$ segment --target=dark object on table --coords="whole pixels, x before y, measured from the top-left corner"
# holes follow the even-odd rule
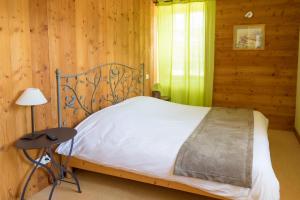
[[[39,138],[45,134],[45,133],[34,134],[30,133],[31,134],[27,134],[20,139],[25,140],[34,140]]]
[[[160,99],[161,96],[160,91],[152,91],[152,97],[154,97]]]
[[[54,190],[60,180],[61,181],[71,183],[76,185],[79,193],[81,193],[79,182],[75,174],[71,171],[67,169],[67,165],[70,155],[71,157],[74,141],[74,137],[77,133],[76,129],[68,128],[54,128],[52,129],[48,129],[43,131],[35,132],[35,134],[39,134],[37,135],[41,136],[33,140],[19,139],[16,143],[16,147],[23,150],[25,157],[35,165],[29,176],[26,181],[21,196],[21,200],[24,200],[26,190],[30,180],[32,176],[38,167],[44,168],[49,174],[53,185],[49,195],[49,200],[51,200]],[[53,150],[55,146],[61,143],[69,141],[67,140],[71,140],[70,150],[66,160],[64,163],[60,163],[55,160]],[[35,159],[31,157],[27,151],[33,149],[42,149],[42,154],[39,158],[39,160],[35,160]],[[57,169],[53,170],[45,164],[41,162],[46,155],[50,157],[51,166],[55,167]],[[75,182],[69,182],[64,180],[66,174],[70,174]],[[49,135],[52,138],[57,138],[54,140],[48,139]],[[58,174],[55,174],[54,171],[58,171]]]
[[[58,139],[56,135],[55,134],[47,133],[47,135],[46,135],[49,140],[54,141]]]
[[[160,91],[152,91],[152,97],[153,97],[167,101],[170,101],[170,97],[166,96],[161,96],[161,95]]]

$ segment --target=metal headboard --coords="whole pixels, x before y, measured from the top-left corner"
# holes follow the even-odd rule
[[[85,72],[76,74],[62,74],[59,69],[56,70],[57,90],[58,127],[61,127],[65,125],[62,118],[63,110],[72,110],[73,114],[75,114],[79,111],[83,111],[86,117],[87,116],[104,107],[118,103],[130,97],[144,95],[144,64],[141,64],[138,69],[123,64],[115,63],[107,63],[95,67]]]

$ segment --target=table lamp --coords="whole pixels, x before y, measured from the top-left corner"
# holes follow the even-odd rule
[[[27,88],[17,100],[16,103],[17,105],[26,106],[31,106],[31,119],[32,133],[29,135],[27,135],[23,138],[26,139],[33,140],[40,136],[39,134],[35,134],[34,117],[34,106],[39,105],[41,105],[47,103],[47,99],[46,99],[41,91],[37,88]]]

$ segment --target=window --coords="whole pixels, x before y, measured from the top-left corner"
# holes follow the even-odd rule
[[[161,91],[163,95],[170,96],[172,101],[179,103],[198,105],[203,105],[205,100],[204,92],[206,88],[205,84],[211,82],[212,78],[212,73],[207,77],[206,72],[214,72],[208,69],[213,68],[213,58],[214,44],[214,23],[215,1],[211,0],[209,1],[183,3],[171,3],[158,6],[157,31],[157,80],[160,85]],[[210,15],[208,15],[209,7],[211,10]],[[212,82],[210,88],[212,90]],[[208,18],[210,23],[207,23]],[[211,18],[207,16],[212,16]]]

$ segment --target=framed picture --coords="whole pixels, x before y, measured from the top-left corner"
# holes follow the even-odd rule
[[[233,35],[233,49],[236,50],[264,50],[265,44],[265,25],[263,24],[260,24],[256,25],[238,25],[234,26]]]

